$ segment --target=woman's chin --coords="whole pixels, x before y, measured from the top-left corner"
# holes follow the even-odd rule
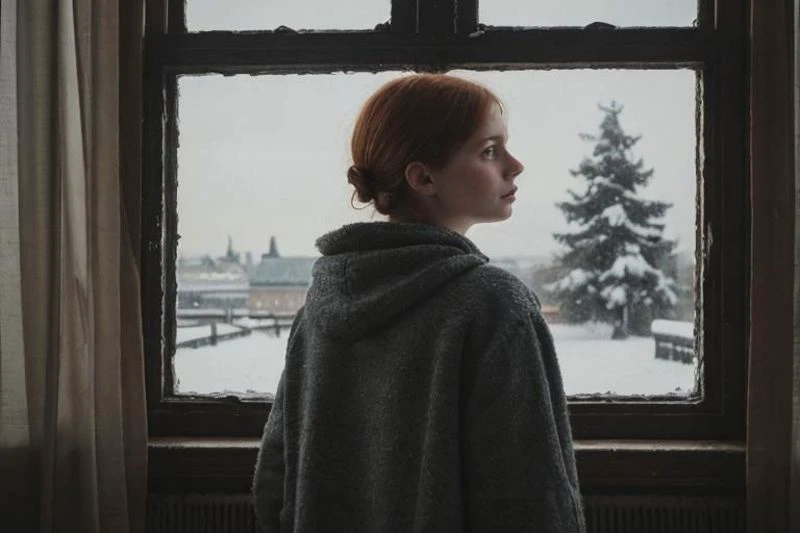
[[[513,212],[513,209],[510,203],[504,208],[502,213],[498,221],[503,221],[508,219],[512,216]]]
[[[492,223],[501,222],[509,219],[513,215],[513,210],[509,204],[503,208],[496,213],[490,216],[485,217],[481,222],[486,223]]]

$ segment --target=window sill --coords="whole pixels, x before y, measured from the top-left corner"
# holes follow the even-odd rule
[[[643,491],[663,493],[744,495],[745,485],[745,444],[740,442],[694,441],[627,441],[584,440],[574,443],[583,493],[601,493]],[[259,443],[255,438],[154,438],[149,441],[149,492],[199,492],[238,493],[249,492]]]

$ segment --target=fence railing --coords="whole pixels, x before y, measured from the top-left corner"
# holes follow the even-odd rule
[[[176,318],[181,319],[209,320],[213,319],[218,321],[221,320],[229,323],[238,318],[263,319],[278,320],[284,323],[288,321],[290,324],[294,318],[295,314],[281,314],[266,310],[251,310],[247,308],[176,308]]]
[[[176,313],[176,318],[178,322],[178,337],[176,341],[176,347],[188,347],[195,348],[208,345],[215,345],[220,341],[229,340],[250,335],[253,330],[267,331],[278,338],[290,328],[296,315],[284,315],[266,311],[243,309],[216,309],[212,308],[204,309],[187,309],[177,308]],[[186,333],[189,328],[194,328],[200,330],[197,335]],[[203,328],[208,327],[207,333]],[[224,326],[224,331],[219,330]]]
[[[247,336],[251,334],[252,329],[244,327],[238,327],[219,332],[219,325],[216,321],[211,323],[191,326],[186,326],[179,328],[178,332],[181,333],[189,329],[195,330],[188,335],[180,335],[182,338],[176,338],[176,348],[186,347],[195,348],[210,345],[214,346],[221,341],[230,340]]]

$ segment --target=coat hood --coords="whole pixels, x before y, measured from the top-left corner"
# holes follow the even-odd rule
[[[371,222],[346,225],[319,238],[316,244],[322,255],[313,266],[312,281],[303,313],[310,326],[320,329],[327,335],[343,338],[354,339],[365,336],[387,324],[392,318],[420,302],[446,283],[488,260],[470,240],[448,229],[424,224],[389,222]]]

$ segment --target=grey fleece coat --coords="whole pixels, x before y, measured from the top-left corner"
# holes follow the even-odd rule
[[[534,295],[515,277],[491,265],[470,240],[446,229],[420,224],[377,222],[347,225],[318,239],[317,245],[323,255],[316,263],[306,304],[296,318],[288,343],[285,367],[263,436],[254,478],[254,502],[259,523],[265,532],[338,533],[508,532],[577,533],[585,530],[566,402],[552,339]]]

